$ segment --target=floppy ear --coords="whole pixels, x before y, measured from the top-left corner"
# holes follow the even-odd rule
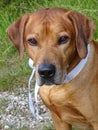
[[[95,26],[92,20],[89,19],[85,16],[80,13],[79,13],[75,11],[70,11],[68,14],[69,19],[73,22],[72,23],[74,26],[76,33],[75,31],[76,35],[76,46],[78,53],[81,58],[85,58],[87,53],[87,44],[91,42]]]
[[[27,14],[25,15],[13,23],[8,27],[6,32],[7,32],[9,38],[14,45],[18,50],[20,54],[20,59],[24,58],[23,57],[24,47],[23,40],[24,28],[27,22],[29,15],[30,14]]]

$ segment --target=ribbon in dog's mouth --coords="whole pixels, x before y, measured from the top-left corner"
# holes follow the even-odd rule
[[[31,81],[34,77],[35,75],[35,71],[36,69],[34,65],[33,67],[33,62],[30,58],[29,60],[29,65],[32,69],[32,72],[28,82],[28,86],[29,100],[29,104],[30,110],[34,117],[38,120],[42,120],[43,118],[40,116],[39,111],[38,102],[39,104],[38,98],[38,94],[39,86],[38,86],[36,81],[35,85],[35,89],[34,98],[34,102],[31,95],[31,85],[30,87],[31,83]]]
[[[31,81],[34,77],[35,75],[36,68],[33,64],[33,62],[30,58],[29,60],[29,66],[32,68],[32,72],[28,82],[28,86],[29,96],[29,105],[31,112],[36,119],[38,120],[42,120],[43,118],[40,116],[39,111],[38,102],[39,104],[38,98],[38,94],[39,86],[38,86],[36,81],[35,86],[35,90],[34,97],[34,101],[32,100],[31,91],[30,93],[31,89],[30,87]],[[86,57],[87,58],[82,59],[79,63],[71,72],[67,74],[65,80],[63,81],[65,82],[63,83],[68,82],[75,78],[81,71],[84,67],[88,60],[88,59],[90,52],[90,46],[88,43],[88,53]]]

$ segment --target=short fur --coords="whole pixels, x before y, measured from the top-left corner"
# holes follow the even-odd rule
[[[55,77],[51,81],[53,85],[49,86],[43,85],[45,86],[40,87],[39,93],[42,99],[45,104],[49,109],[51,113],[56,130],[72,130],[72,125],[77,127],[83,130],[98,130],[98,73],[98,43],[92,40],[93,33],[95,26],[92,20],[89,19],[85,16],[75,11],[71,11],[59,8],[55,8],[51,9],[45,9],[39,10],[31,14],[27,14],[19,19],[15,22],[10,25],[7,30],[7,34],[14,45],[19,51],[21,60],[23,58],[23,54],[24,48],[30,57],[34,61],[36,68],[36,76],[39,86],[42,82],[38,73],[38,66],[43,63],[47,63],[55,65],[56,69]],[[71,81],[67,83],[63,83],[66,74],[70,72],[81,60],[86,57],[87,53],[87,45],[90,44],[90,54],[87,62],[85,66],[81,72]],[[64,35],[68,35],[69,39],[65,44],[59,45],[58,42],[59,37]],[[32,45],[28,44],[28,39],[33,38],[37,40],[37,45]],[[60,84],[56,86],[55,84]]]

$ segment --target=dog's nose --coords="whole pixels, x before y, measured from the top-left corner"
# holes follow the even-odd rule
[[[54,76],[55,72],[55,66],[52,64],[41,64],[40,66],[39,64],[38,71],[38,72],[40,76],[41,77],[47,79],[45,78],[50,78]]]

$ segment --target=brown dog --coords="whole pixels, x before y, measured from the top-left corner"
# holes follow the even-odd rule
[[[21,60],[23,56],[24,47],[29,57],[33,59],[36,67],[36,77],[38,85],[41,86],[39,92],[44,103],[50,110],[56,129],[57,130],[71,130],[73,125],[83,130],[98,130],[98,79],[97,81],[98,75],[98,45],[96,42],[92,41],[92,37],[93,33],[95,27],[93,21],[89,19],[83,15],[75,11],[70,11],[63,9],[57,8],[52,9],[45,9],[39,10],[32,14],[27,14],[19,19],[8,27],[7,31],[8,35],[12,42],[19,51]],[[77,65],[77,64],[81,62],[83,58],[87,58],[87,61],[84,66],[78,74],[74,78],[69,81],[65,83],[64,82],[67,76]],[[90,46],[90,50],[88,50],[88,46]],[[45,86],[50,85],[52,86]]]

